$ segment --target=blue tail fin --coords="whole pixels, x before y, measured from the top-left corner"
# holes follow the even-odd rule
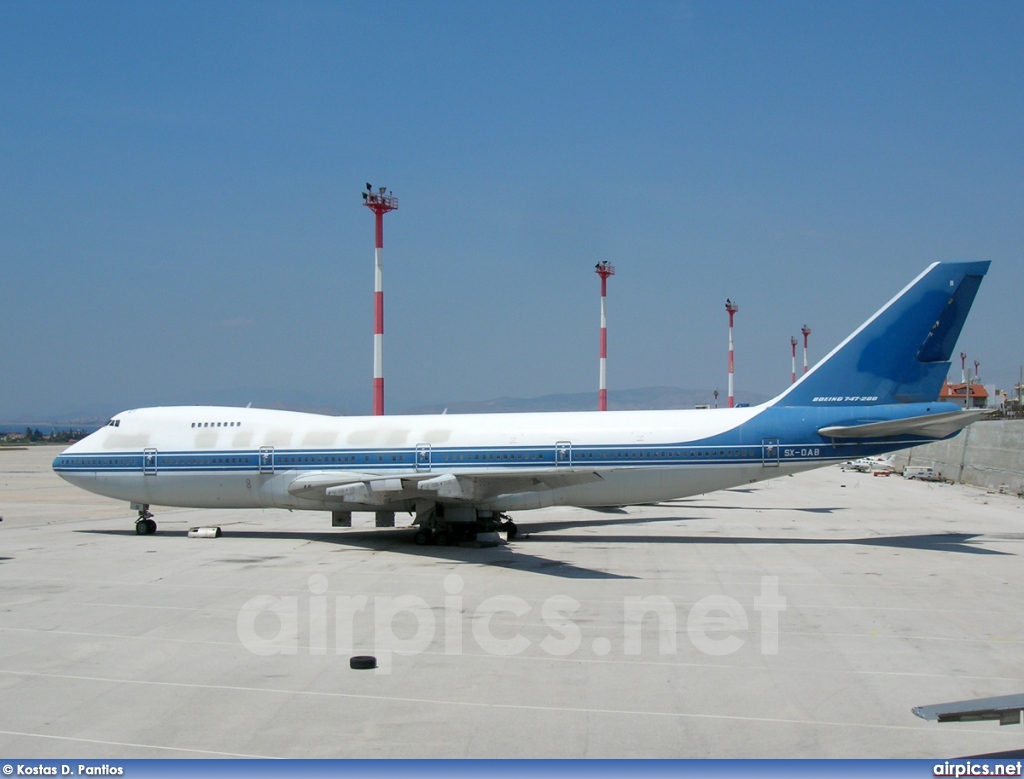
[[[950,358],[989,262],[934,263],[796,383],[770,404],[782,406],[815,406],[835,404],[885,404],[935,401],[950,367]]]

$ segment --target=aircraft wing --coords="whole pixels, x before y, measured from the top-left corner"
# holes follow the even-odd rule
[[[1024,693],[988,698],[982,698],[916,707],[911,710],[916,715],[927,720],[942,722],[963,722],[993,720],[998,720],[1001,725],[1016,724],[1021,722],[1021,713],[1024,708]]]
[[[290,493],[299,497],[322,499],[326,497],[335,497],[347,502],[364,502],[368,504],[383,503],[405,492],[415,491],[416,483],[434,474],[413,472],[384,476],[377,474],[354,471],[312,471],[303,474],[292,480],[288,487]]]
[[[499,471],[452,473],[440,474],[418,484],[418,490],[432,492],[441,497],[460,499],[474,499],[491,497],[501,494],[541,491],[599,481],[603,479],[598,469],[567,467],[554,469],[520,470],[508,469]]]
[[[603,479],[598,469],[567,466],[559,469],[497,469],[436,472],[411,472],[388,475],[351,472],[321,471],[303,474],[292,481],[287,489],[294,495],[315,499],[334,498],[341,502],[374,505],[415,497],[473,501],[509,493],[534,492],[599,481]]]
[[[941,414],[919,416],[903,419],[848,426],[827,426],[817,430],[820,435],[831,438],[875,438],[905,435],[915,435],[938,439],[944,438],[960,430],[991,412],[987,409],[955,411]]]

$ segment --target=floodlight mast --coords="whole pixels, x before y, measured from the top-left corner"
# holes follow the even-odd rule
[[[801,330],[803,337],[803,372],[805,375],[808,371],[808,341],[811,331],[805,323]]]
[[[383,276],[383,215],[398,208],[398,201],[386,187],[379,187],[376,192],[368,182],[362,196],[364,203],[375,215],[375,304],[374,333],[373,404],[373,415],[384,415],[383,341],[384,323]]]
[[[790,340],[792,352],[792,376],[791,383],[796,383],[796,356],[797,340],[792,335]]]
[[[607,361],[607,320],[606,315],[607,281],[608,277],[615,274],[615,268],[607,261],[598,263],[595,267],[595,272],[601,277],[601,303],[600,334],[599,383],[599,411],[607,411],[607,406],[606,365]]]
[[[729,317],[728,360],[728,408],[734,408],[735,404],[734,393],[734,342],[733,337],[734,317],[738,310],[738,305],[729,299],[726,300],[725,307]]]

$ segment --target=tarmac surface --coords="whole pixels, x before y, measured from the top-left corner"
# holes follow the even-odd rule
[[[842,471],[838,467],[666,504],[607,511],[552,509],[514,514],[522,537],[494,548],[415,547],[408,528],[375,529],[370,514],[358,515],[353,529],[332,529],[327,513],[153,508],[161,531],[155,536],[136,536],[129,506],[74,489],[49,470],[56,446],[0,453],[0,755],[28,758],[259,757],[956,757],[1019,751],[1024,745],[1024,725],[926,723],[911,714],[912,706],[1024,692],[1024,500],[964,486],[922,483]],[[378,670],[351,670],[352,655],[376,655]],[[221,538],[188,538],[189,527],[221,526]]]

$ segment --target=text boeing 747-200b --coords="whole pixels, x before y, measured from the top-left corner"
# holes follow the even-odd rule
[[[394,511],[415,513],[416,543],[443,543],[501,529],[513,538],[517,528],[505,512],[553,506],[604,507],[654,503],[741,485],[948,438],[981,415],[937,400],[955,345],[989,262],[953,262],[932,264],[805,375],[776,398],[759,406],[733,409],[412,416],[343,417],[250,408],[192,406],[136,409],[117,414],[106,426],[64,451],[52,464],[57,474],[78,487],[133,504],[138,534],[155,533],[150,505],[224,509],[269,507],[330,511],[335,526],[350,526],[352,511],[375,511],[378,526],[394,525]]]

